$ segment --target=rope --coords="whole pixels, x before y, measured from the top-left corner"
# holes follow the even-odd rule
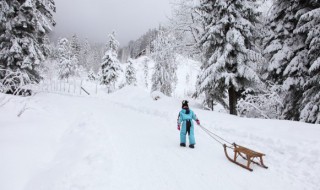
[[[226,144],[227,142],[227,144],[231,145],[233,144],[229,142],[216,134],[204,127],[205,126],[199,125],[201,129],[205,132],[213,139],[222,145]],[[234,147],[228,146],[226,147],[231,148],[232,148]],[[225,143],[221,142],[224,141]],[[219,138],[220,140],[217,139]]]

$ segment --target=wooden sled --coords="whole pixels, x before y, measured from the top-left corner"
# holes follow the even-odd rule
[[[234,150],[234,157],[232,160],[229,156],[227,152],[227,148],[232,148],[227,146],[226,144],[223,145],[226,157],[228,158],[228,160],[250,171],[252,171],[254,170],[250,168],[250,164],[253,163],[257,164],[257,165],[266,169],[268,168],[268,167],[264,165],[262,157],[266,155],[265,154],[254,151],[244,147],[238,145],[234,143],[231,145],[233,145],[232,149]],[[240,155],[243,159],[247,160],[247,165],[242,164],[238,162],[237,161],[237,157]],[[260,159],[260,163],[259,163],[253,160],[256,158],[258,158]]]

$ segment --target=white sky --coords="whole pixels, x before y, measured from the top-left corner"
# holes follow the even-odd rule
[[[120,42],[121,46],[125,46],[130,40],[135,40],[149,29],[157,27],[161,23],[165,23],[170,15],[171,9],[170,0],[55,0],[57,11],[55,14],[55,19],[57,23],[53,33],[54,39],[61,37],[68,37],[75,33],[80,37],[84,38],[86,37],[95,42],[106,43],[108,34],[115,30],[117,34],[117,38]]]

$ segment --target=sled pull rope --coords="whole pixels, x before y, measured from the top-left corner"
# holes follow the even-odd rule
[[[199,125],[201,129],[205,132],[213,139],[222,145],[227,147],[233,149],[233,146],[228,146],[224,144],[228,143],[226,144],[232,145],[233,145],[233,144],[224,139],[211,131],[204,127],[205,126]],[[220,141],[224,141],[225,143],[224,143]],[[218,140],[219,139],[221,140]]]

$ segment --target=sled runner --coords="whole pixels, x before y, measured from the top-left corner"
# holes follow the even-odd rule
[[[254,171],[250,168],[250,164],[253,163],[257,164],[257,165],[266,169],[268,168],[268,167],[264,165],[262,157],[266,155],[265,154],[257,152],[242,146],[241,146],[234,143],[232,145],[235,147],[229,147],[225,144],[223,145],[226,157],[228,158],[228,160],[250,171]],[[242,164],[236,161],[239,155],[244,159],[247,160],[247,165]],[[230,158],[227,152],[227,148],[230,148],[234,150],[234,159]],[[260,163],[259,163],[253,160],[257,157],[260,161]]]

